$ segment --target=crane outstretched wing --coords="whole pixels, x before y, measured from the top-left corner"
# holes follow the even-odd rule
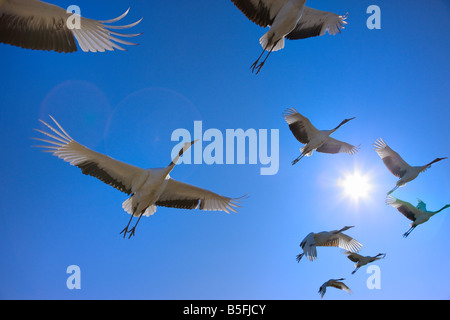
[[[241,198],[233,198],[222,196],[211,191],[190,185],[170,178],[163,192],[155,203],[157,206],[161,206],[188,209],[197,209],[211,211],[225,211],[227,214],[231,211],[236,212],[235,207],[239,207],[238,203]]]
[[[341,232],[341,233],[336,234],[331,236],[327,239],[327,241],[320,243],[316,243],[317,246],[325,246],[340,247],[338,248],[344,249],[351,252],[359,252],[363,245],[358,241],[351,237]]]
[[[343,282],[335,280],[330,283],[329,286],[332,287],[343,290],[350,294],[352,293],[352,290],[346,285]]]
[[[347,257],[347,258],[353,262],[357,263],[358,262],[361,260],[362,256],[357,253],[348,251],[345,251],[344,253]]]
[[[318,292],[321,296],[322,299],[323,297],[324,296],[326,292],[327,282],[323,283],[320,287]]]
[[[385,201],[386,205],[389,205],[395,208],[407,218],[412,221],[415,221],[417,216],[418,215],[422,213],[421,210],[415,207],[411,204],[407,202],[403,201],[391,196],[387,196],[386,200]]]
[[[315,150],[318,152],[334,154],[339,153],[346,153],[352,155],[358,152],[359,148],[352,145],[348,143],[340,141],[330,137],[328,137],[326,141],[318,148]]]
[[[315,240],[313,231],[304,238],[300,244],[301,249],[302,248],[304,253],[310,261],[316,260],[317,256],[317,252]]]
[[[288,124],[291,131],[296,139],[303,144],[307,144],[310,141],[311,137],[319,133],[319,130],[313,126],[309,119],[300,114],[296,109],[292,108],[286,110],[283,114],[284,119]]]
[[[93,20],[78,16],[79,25],[74,25],[72,29],[67,26],[67,22],[69,18],[76,20],[72,13],[68,13],[62,8],[55,5],[39,1],[30,1],[12,2],[6,1],[0,8],[0,42],[29,49],[55,51],[58,52],[72,52],[77,51],[76,39],[79,45],[83,51],[100,52],[107,50],[111,51],[115,49],[126,50],[118,44],[131,45],[135,44],[116,37],[134,37],[141,34],[126,34],[113,31],[110,29],[128,29],[138,24],[142,19],[130,24],[119,26],[110,24],[120,20],[128,14],[129,9],[124,13],[118,17],[110,20],[104,21]]]
[[[375,141],[374,146],[375,146],[375,150],[391,173],[400,178],[404,175],[408,167],[410,167],[401,157],[398,153],[393,150],[380,138]]]
[[[236,7],[240,9],[244,13],[247,18],[261,27],[265,27],[272,24],[276,16],[281,9],[289,0],[232,0]]]
[[[81,169],[83,174],[94,176],[105,183],[125,193],[130,194],[134,192],[134,188],[140,186],[150,173],[146,170],[116,160],[110,157],[94,151],[78,143],[69,136],[54,118],[50,116],[59,129],[56,129],[40,119],[43,124],[49,128],[53,133],[46,132],[38,129],[34,129],[51,139],[32,138],[48,144],[35,146],[46,149],[42,151],[48,152]]]
[[[347,22],[345,20],[347,19],[347,15],[343,16],[330,12],[323,11],[315,9],[305,6],[304,9],[303,14],[293,31],[292,31],[285,37],[291,40],[299,39],[303,39],[311,37],[320,36],[324,35],[328,31],[329,35],[334,35],[341,32]]]

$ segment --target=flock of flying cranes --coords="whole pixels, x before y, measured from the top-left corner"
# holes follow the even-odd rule
[[[179,159],[196,141],[185,143],[177,155],[166,168],[142,169],[116,160],[83,146],[74,140],[69,135],[55,119],[51,117],[56,127],[40,120],[50,131],[37,130],[46,138],[34,138],[47,144],[38,146],[69,163],[80,168],[84,174],[93,176],[131,196],[122,204],[123,209],[132,216],[127,225],[122,231],[124,237],[128,234],[129,238],[135,234],[136,227],[142,217],[154,214],[157,206],[187,209],[216,210],[227,212],[236,212],[236,208],[245,196],[238,198],[231,198],[172,179],[169,174],[173,169]],[[100,52],[125,49],[120,45],[132,45],[136,44],[122,39],[135,37],[141,34],[129,34],[113,31],[128,29],[137,25],[142,19],[127,25],[113,25],[128,14],[129,9],[117,18],[104,21],[93,20],[78,16],[81,25],[70,29],[66,23],[70,15],[65,9],[37,0],[0,0],[0,42],[29,49],[54,51],[67,53],[77,51],[77,42],[83,52]],[[326,31],[332,35],[340,33],[346,23],[347,16],[313,9],[305,6],[306,0],[231,0],[251,21],[262,27],[271,27],[259,40],[263,51],[249,69],[258,74],[271,53],[284,48],[285,39],[293,40],[325,35]],[[419,200],[417,207],[389,195],[396,189],[415,179],[433,164],[447,158],[437,158],[424,166],[411,166],[407,163],[380,138],[374,144],[375,150],[391,173],[399,178],[394,188],[387,193],[386,204],[391,205],[412,222],[410,228],[403,236],[407,237],[415,227],[427,221],[435,214],[450,206],[446,205],[437,211],[427,211],[425,203]],[[319,130],[311,124],[310,120],[292,108],[284,111],[283,116],[295,138],[304,145],[300,150],[300,155],[292,162],[292,166],[305,156],[310,157],[314,151],[332,154],[339,153],[355,154],[360,148],[330,137],[339,127],[355,118],[344,119],[336,128],[329,130]],[[303,252],[297,256],[298,263],[304,255],[311,261],[317,258],[316,246],[329,246],[343,248],[348,258],[356,263],[354,273],[362,266],[385,257],[384,252],[373,256],[362,256],[357,253],[363,247],[360,242],[343,233],[352,226],[347,226],[339,230],[311,233],[306,236],[300,245]],[[329,279],[318,289],[322,298],[328,286],[351,292],[341,279]],[[135,225],[129,228],[133,217],[137,218]],[[267,56],[260,62],[265,52]]]
[[[433,164],[447,158],[437,158],[424,166],[411,166],[407,163],[380,138],[374,142],[375,150],[391,173],[399,178],[394,188],[387,193],[386,204],[394,207],[412,222],[410,229],[402,236],[407,237],[415,227],[427,221],[434,215],[450,206],[446,205],[437,211],[427,211],[425,203],[420,200],[417,207],[390,196],[393,191],[418,177],[419,173],[423,172]],[[301,114],[296,110],[292,108],[285,111],[283,115],[292,133],[297,140],[304,145],[300,150],[301,155],[292,162],[292,166],[305,156],[311,156],[314,151],[325,153],[346,153],[352,155],[358,151],[358,147],[330,137],[337,129],[354,118],[344,119],[336,128],[329,130],[319,130],[313,126],[309,119]],[[316,233],[312,232],[307,235],[299,245],[304,252],[296,256],[298,263],[305,254],[310,261],[314,261],[317,257],[316,247],[321,246],[338,247],[345,250],[348,258],[355,263],[356,269],[351,273],[353,274],[362,266],[385,257],[386,253],[380,253],[375,256],[362,256],[358,254],[363,245],[343,232],[354,226],[347,226],[339,230],[327,231]],[[330,279],[320,287],[319,292],[322,298],[326,291],[326,287],[330,286],[351,293],[351,289],[342,282],[343,278],[338,279]]]

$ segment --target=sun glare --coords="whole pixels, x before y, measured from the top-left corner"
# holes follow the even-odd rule
[[[353,172],[346,175],[338,180],[338,184],[343,190],[345,196],[353,198],[354,200],[358,200],[361,198],[368,198],[371,190],[372,190],[372,185],[371,185],[369,177],[358,172]]]

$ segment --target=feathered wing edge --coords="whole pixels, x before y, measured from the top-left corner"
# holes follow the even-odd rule
[[[43,134],[48,137],[55,140],[51,140],[39,138],[32,138],[35,140],[41,141],[50,144],[48,145],[36,145],[33,147],[38,147],[45,148],[44,152],[51,152],[53,153],[65,145],[75,140],[68,135],[68,134],[59,124],[51,115],[50,117],[58,127],[62,131],[60,132],[39,118],[39,121],[47,127],[53,132],[58,135],[57,136],[39,129],[33,129],[36,131]]]
[[[311,122],[308,118],[299,113],[295,108],[289,108],[284,111],[282,115],[286,122],[289,126],[289,128],[296,139],[303,144],[307,144],[311,139],[310,134],[313,135],[317,134],[319,131]]]
[[[415,221],[416,217],[421,214],[423,214],[423,211],[409,203],[410,202],[403,201],[392,196],[388,195],[386,198],[385,203],[387,205],[389,205],[396,209],[408,219],[412,221]]]
[[[274,1],[272,6],[267,6],[263,1],[259,1],[256,5],[256,1],[248,0],[231,0],[238,9],[251,21],[262,27],[266,27],[272,24],[274,18],[270,13],[275,14],[279,11],[282,6],[282,2]]]
[[[305,6],[303,14],[297,25],[286,37],[287,39],[291,40],[304,39],[312,37],[321,36],[325,35],[327,31],[331,35],[341,33],[341,29],[344,29],[346,24],[347,24],[346,20],[348,17],[348,13],[345,15],[340,15],[330,12],[323,11],[315,9]]]
[[[141,22],[143,18],[142,18],[135,22],[127,25],[112,25],[110,24],[121,20],[127,15],[130,9],[128,8],[124,13],[117,17],[109,20],[100,21],[86,18],[81,18],[81,29],[74,28],[72,31],[80,46],[84,52],[97,52],[112,51],[116,49],[123,51],[127,50],[118,44],[127,45],[137,45],[137,43],[130,42],[116,37],[127,37],[129,38],[141,35],[143,33],[131,34],[127,34],[120,32],[116,32],[111,30],[122,30],[132,28]]]
[[[135,37],[143,34],[127,34],[111,30],[117,29],[121,30],[133,27],[139,23],[142,19],[127,25],[110,25],[120,20],[128,14],[129,9],[119,16],[113,19],[102,21],[95,20],[82,17],[76,14],[66,12],[66,10],[58,6],[43,2],[34,1],[21,4],[20,8],[13,4],[3,3],[0,14],[0,42],[28,49],[52,51],[70,53],[78,50],[75,38],[83,52],[97,52],[112,51],[115,49],[126,50],[118,44],[127,45],[136,45],[136,44],[117,37]],[[69,18],[75,21],[80,20],[80,26],[68,27]]]
[[[48,152],[57,157],[81,169],[83,174],[90,175],[119,190],[129,195],[134,192],[134,186],[140,185],[144,180],[148,178],[149,171],[114,159],[110,157],[92,150],[80,144],[70,137],[66,131],[62,127],[51,115],[50,117],[59,129],[58,130],[42,120],[38,120],[53,132],[51,133],[36,129],[35,130],[49,138],[45,139],[34,137],[32,139],[47,143],[44,145],[35,145],[34,147],[44,148],[43,152]]]
[[[317,257],[317,250],[313,232],[311,232],[304,238],[300,244],[301,249],[302,248],[303,252],[296,257],[297,262],[300,262],[301,259],[305,254],[309,261],[314,261]]]
[[[155,205],[162,206],[186,209],[196,209],[210,211],[223,211],[227,213],[236,212],[235,208],[240,207],[239,204],[242,200],[248,197],[247,194],[238,198],[233,198],[222,196],[211,191],[178,181],[171,178],[167,183],[165,190],[162,193]]]
[[[346,291],[348,294],[352,294],[353,292],[346,284],[340,281],[335,281],[330,284],[331,288],[332,287]],[[341,279],[344,280],[346,279]]]
[[[360,150],[360,146],[355,146],[345,142],[335,139],[331,137],[328,137],[326,141],[318,148],[317,147],[317,152],[327,153],[331,154],[342,153],[346,153],[350,155],[352,155],[356,153]]]
[[[379,156],[381,158],[385,165],[392,174],[399,178],[401,178],[405,173],[406,168],[410,166],[399,154],[389,147],[386,143],[382,138],[378,138],[374,143],[374,149]]]
[[[363,246],[360,242],[353,238],[343,233],[339,233],[327,240],[326,242],[317,244],[319,246],[327,246],[338,247],[345,250],[356,253],[360,251]]]

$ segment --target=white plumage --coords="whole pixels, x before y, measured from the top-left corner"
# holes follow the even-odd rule
[[[325,295],[327,286],[328,287],[331,287],[346,291],[347,293],[351,294],[352,292],[352,290],[346,285],[342,282],[340,281],[345,280],[345,278],[341,278],[339,279],[331,279],[322,284],[322,285],[319,289],[319,293],[321,296],[322,299],[324,295]]]
[[[118,44],[129,45],[134,45],[136,44],[117,37],[134,37],[141,34],[126,34],[113,31],[110,29],[128,29],[138,24],[142,19],[130,24],[121,26],[111,25],[125,17],[128,13],[129,9],[124,13],[116,18],[104,21],[93,20],[78,16],[80,23],[79,27],[70,29],[67,25],[67,20],[73,15],[62,8],[55,5],[37,0],[0,0],[0,42],[29,49],[42,50],[61,52],[72,52],[77,51],[76,40],[84,52],[97,52],[112,51],[115,49],[126,50]]]
[[[341,122],[338,126],[331,130],[319,130],[313,126],[309,119],[302,115],[296,110],[292,108],[286,110],[283,114],[285,120],[288,124],[290,129],[294,136],[300,143],[305,144],[305,146],[300,149],[301,155],[291,163],[294,165],[304,156],[311,156],[314,151],[333,154],[338,153],[346,153],[352,155],[358,151],[358,148],[345,142],[340,141],[330,137],[330,135],[334,132],[341,126],[354,118],[346,119]]]
[[[346,226],[339,230],[327,231],[316,233],[311,232],[306,236],[300,244],[300,246],[303,250],[303,253],[299,254],[296,258],[299,263],[304,254],[311,262],[317,258],[317,252],[316,247],[321,246],[325,246],[338,247],[345,250],[353,252],[357,252],[361,249],[363,245],[359,242],[351,237],[341,232],[348,230],[354,226]]]
[[[48,144],[38,146],[69,163],[80,168],[83,174],[94,176],[100,180],[131,196],[121,205],[125,211],[132,215],[126,228],[122,231],[125,237],[126,233],[130,232],[130,238],[134,234],[135,228],[141,217],[152,215],[156,210],[156,206],[160,206],[187,209],[196,209],[214,211],[237,212],[233,207],[238,207],[238,199],[221,196],[213,192],[172,179],[169,175],[178,160],[184,152],[188,150],[195,141],[185,143],[179,153],[166,168],[144,169],[119,161],[90,149],[80,144],[70,137],[64,129],[51,117],[57,126],[59,130],[40,120],[46,126],[53,132],[51,133],[36,129],[36,130],[51,139],[33,138]],[[140,218],[134,227],[129,231],[128,228],[133,216]]]
[[[431,162],[425,165],[421,166],[411,166],[403,160],[401,156],[396,152],[389,147],[383,140],[384,139],[379,138],[374,142],[375,150],[382,160],[390,172],[399,178],[394,188],[388,192],[388,196],[390,194],[398,188],[415,179],[421,173],[427,170],[434,163],[442,160],[447,159],[447,157],[441,158],[437,158]]]
[[[332,35],[339,33],[346,23],[347,16],[338,15],[333,13],[313,9],[305,6],[306,0],[232,0],[235,5],[252,21],[260,26],[265,27],[270,26],[270,29],[259,40],[263,50],[260,56],[251,67],[253,71],[257,70],[258,73],[272,51],[277,51],[284,48],[286,38],[291,40],[300,39],[323,35],[327,32]],[[259,65],[258,63],[265,51],[269,51],[264,60]]]

